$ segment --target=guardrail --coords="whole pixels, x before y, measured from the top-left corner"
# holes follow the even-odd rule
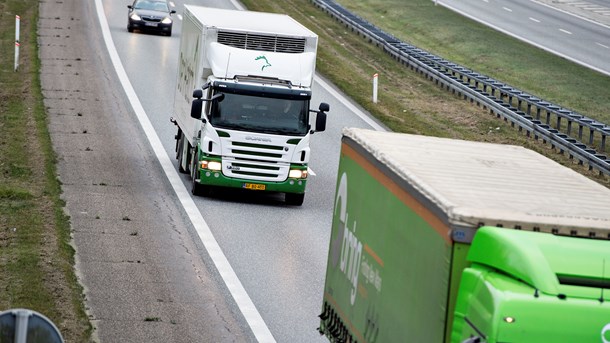
[[[525,130],[527,137],[533,136],[536,140],[541,139],[562,153],[567,152],[570,159],[575,158],[582,164],[586,163],[590,170],[598,170],[600,174],[610,175],[610,161],[605,154],[607,138],[610,134],[610,126],[575,112],[526,93],[492,78],[480,74],[411,45],[403,42],[349,11],[332,0],[310,0],[317,6],[358,34],[364,37],[382,49],[404,65],[423,75],[440,86],[479,105],[489,109],[491,113],[515,126],[521,131]]]

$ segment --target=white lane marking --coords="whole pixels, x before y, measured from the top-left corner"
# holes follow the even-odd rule
[[[450,5],[440,1],[439,4],[451,10],[475,21],[483,24],[498,31],[544,50],[583,66],[606,75],[610,76],[610,71],[599,68],[584,62],[555,50],[542,45],[497,26],[487,21],[481,19]],[[588,21],[593,24],[599,25],[610,29],[610,27],[567,12],[562,10],[559,10],[536,0],[530,0],[530,1],[564,13],[570,15],[577,17],[580,19]]]
[[[260,342],[276,342],[274,338],[227,259],[207,224],[180,178],[143,108],[121,62],[113,42],[101,0],[94,0],[105,43],[115,70],[134,111],[159,162],[172,187],[185,210],[205,248],[256,338]]]
[[[596,42],[596,44],[604,48],[609,49],[610,49],[610,46],[609,46]]]
[[[540,23],[541,21],[537,19],[530,17],[529,18],[530,20],[536,22],[536,23]]]
[[[505,11],[512,12],[513,12],[512,9],[506,7],[502,7]]]
[[[174,2],[172,1],[169,2],[169,3],[171,7],[176,7]]]
[[[484,2],[489,3],[489,0],[483,0]]]
[[[178,13],[177,18],[182,21],[183,19],[183,17],[180,13],[179,15]]]
[[[539,5],[544,6],[550,9],[561,12],[567,15],[573,16],[582,20],[589,22],[589,23],[597,25],[610,29],[610,26],[601,23],[584,17],[570,12],[565,10],[554,7],[550,5],[537,0],[530,0],[530,1]],[[607,74],[609,73],[601,71],[604,73]]]
[[[567,34],[572,35],[572,32],[562,29],[560,29],[558,30]]]

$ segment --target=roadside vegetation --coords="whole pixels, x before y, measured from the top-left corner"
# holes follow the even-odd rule
[[[67,342],[87,342],[91,332],[83,304],[82,291],[74,273],[74,251],[70,244],[70,222],[63,210],[64,202],[60,199],[61,187],[56,175],[55,157],[46,125],[47,121],[40,86],[36,28],[38,16],[38,0],[0,0],[0,74],[0,223],[0,311],[15,308],[28,308],[44,314],[57,324]],[[253,10],[287,13],[320,35],[318,71],[394,131],[520,145],[536,150],[608,186],[610,181],[574,163],[542,143],[527,138],[481,108],[453,96],[403,67],[377,48],[350,32],[307,0],[276,1],[272,0],[243,0],[244,5]],[[606,123],[610,123],[610,78],[599,74],[524,44],[459,16],[441,7],[435,7],[431,0],[340,0],[342,4],[388,32],[419,47],[523,90]],[[18,72],[13,71],[14,27],[15,15],[21,15],[21,42],[20,65]],[[371,78],[374,73],[380,73],[379,104],[373,104],[371,97]]]
[[[610,178],[601,176],[574,162],[542,142],[531,139],[476,105],[460,99],[403,66],[381,50],[350,31],[317,7],[309,0],[276,1],[270,0],[241,0],[248,9],[289,14],[319,35],[317,70],[345,93],[394,131],[460,139],[519,145],[532,149],[572,168],[610,188]],[[339,0],[340,4],[387,32],[408,43],[537,96],[605,123],[610,123],[610,78],[504,35],[434,4],[432,0]],[[379,72],[379,100],[376,105],[372,100],[372,76]],[[328,120],[333,120],[331,107]]]
[[[53,321],[60,330],[66,342],[87,342],[91,331],[82,302],[82,291],[74,273],[74,251],[70,243],[69,219],[63,212],[64,203],[60,198],[61,188],[56,176],[55,157],[51,144],[41,92],[39,74],[40,66],[37,49],[37,38],[38,0],[0,0],[0,51],[0,113],[0,311],[17,308],[25,308],[39,312]],[[14,71],[15,15],[20,15],[21,42],[18,72]]]

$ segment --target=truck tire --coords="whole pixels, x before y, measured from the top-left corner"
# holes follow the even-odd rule
[[[179,172],[185,174],[189,172],[189,165],[191,161],[190,157],[191,155],[190,151],[191,149],[190,145],[186,139],[183,133],[180,138],[180,142],[178,148],[179,150],[177,154],[178,156]],[[183,167],[183,163],[185,166],[187,167]],[[183,159],[186,157],[186,160]]]
[[[175,147],[176,157],[174,158],[178,159],[179,157],[180,152],[181,154],[180,148],[182,133],[182,131],[179,127],[177,133],[175,136],[176,143]]]
[[[191,189],[191,193],[196,196],[204,196],[206,197],[211,195],[211,186],[207,185],[202,185],[196,181],[197,177],[196,173],[197,173],[198,169],[196,165],[199,159],[199,157],[197,153],[192,160],[192,163],[190,167],[191,171],[192,185]]]
[[[285,196],[285,202],[289,205],[297,206],[301,206],[303,203],[305,194],[303,193],[300,194],[296,193],[286,193]]]
[[[192,184],[191,193],[196,196],[201,196],[205,194],[205,186],[204,186],[197,182],[195,178],[192,179]]]

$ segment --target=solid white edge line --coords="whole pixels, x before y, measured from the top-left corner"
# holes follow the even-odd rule
[[[610,72],[597,67],[591,65],[569,56],[561,53],[552,49],[546,47],[503,29],[492,24],[484,20],[475,17],[469,14],[443,2],[439,1],[438,3],[442,6],[447,8],[468,18],[472,20],[483,24],[498,31],[515,38],[546,51],[550,52],[560,57],[564,58],[568,60],[586,67],[590,69],[606,75],[610,76]],[[570,13],[563,11],[557,9],[547,5],[545,5],[534,0],[529,0],[531,1],[568,14],[572,15]],[[593,22],[591,22],[605,27],[609,27],[608,26]],[[574,15],[580,19],[586,20],[587,19]]]
[[[580,19],[588,22],[594,24],[610,29],[610,26],[604,24],[587,18],[570,12],[559,8],[554,7],[545,3],[535,0],[530,0],[530,1],[535,3],[563,13],[569,15],[576,17]]]
[[[185,210],[205,248],[252,331],[259,342],[276,342],[273,336],[234,271],[213,235],[179,176],[146,114],[128,78],[117,52],[112,39],[101,0],[95,0],[96,9],[101,27],[104,40],[112,62],[126,94],[153,150],[178,198]]]

